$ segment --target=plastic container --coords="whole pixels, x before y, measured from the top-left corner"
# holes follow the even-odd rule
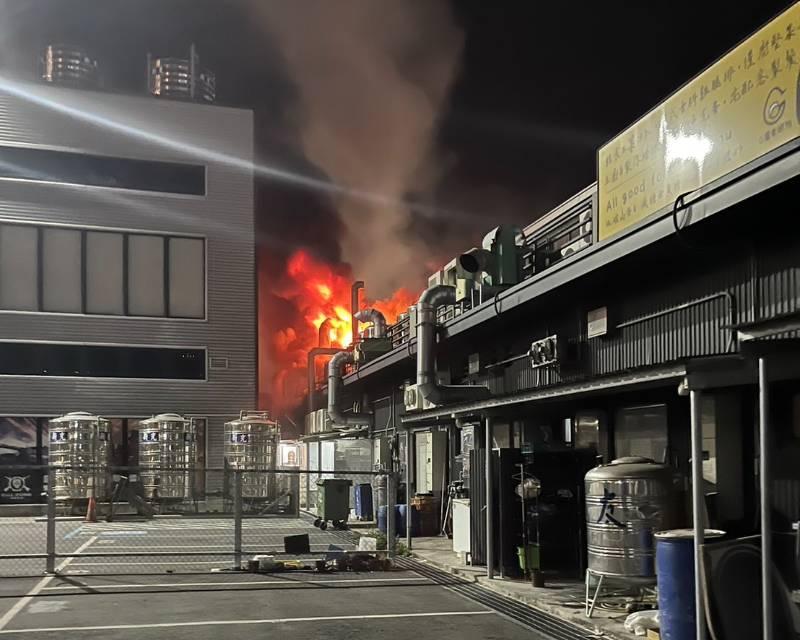
[[[694,533],[692,529],[676,529],[656,533],[656,564],[660,626],[661,640],[696,640],[694,549]],[[719,538],[726,534],[722,531],[706,529],[704,533],[706,539]]]
[[[396,521],[399,535],[405,537],[407,530],[407,505],[402,504],[396,506],[397,510]],[[412,506],[411,511],[411,534],[413,538],[420,535],[421,520],[419,511]]]
[[[540,552],[539,545],[535,544],[529,544],[525,547],[521,546],[517,547],[517,552],[520,569],[524,572],[540,568]]]
[[[324,522],[330,521],[334,523],[343,523],[347,521],[350,509],[349,490],[352,485],[352,481],[348,479],[328,479],[317,480],[318,492],[318,518]]]

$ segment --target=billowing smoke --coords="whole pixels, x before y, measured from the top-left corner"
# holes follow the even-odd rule
[[[415,0],[404,2],[378,2],[374,0],[305,0],[301,2],[266,2],[260,0],[252,5],[281,51],[297,91],[297,101],[288,115],[300,131],[303,153],[345,192],[370,193],[379,198],[338,195],[335,203],[344,228],[341,239],[342,258],[352,266],[354,277],[366,280],[371,294],[381,297],[402,286],[423,284],[427,269],[425,258],[430,252],[424,239],[412,235],[412,212],[407,197],[426,193],[436,180],[440,166],[435,140],[438,122],[458,70],[464,34],[455,23],[449,5],[443,0]]]

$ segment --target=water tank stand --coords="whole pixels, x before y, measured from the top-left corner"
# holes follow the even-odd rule
[[[591,618],[601,590],[605,576],[604,574],[599,574],[587,568],[585,578],[585,613],[586,617]],[[597,579],[593,595],[590,599],[590,592],[592,577]]]
[[[613,583],[623,583],[630,587],[639,586],[639,597],[644,599],[646,587],[655,585],[655,578],[650,578],[638,577],[638,578],[610,575],[587,568],[585,576],[585,613],[586,617],[591,618],[597,604],[603,600],[603,594],[602,589],[607,578]],[[592,594],[590,598],[590,591]]]

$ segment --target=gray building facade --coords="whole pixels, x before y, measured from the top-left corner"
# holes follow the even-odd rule
[[[22,439],[36,426],[40,460],[46,450],[46,418],[81,409],[117,420],[114,434],[118,463],[135,464],[135,419],[169,411],[206,419],[201,456],[209,467],[222,465],[223,422],[256,403],[256,324],[251,111],[30,84],[8,82],[0,91],[0,414],[7,424],[0,445]]]

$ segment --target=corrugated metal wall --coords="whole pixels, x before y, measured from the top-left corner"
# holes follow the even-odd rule
[[[734,325],[798,311],[800,307],[800,242],[795,240],[762,246],[749,255],[733,250],[726,257],[714,256],[697,260],[696,264],[682,269],[670,265],[634,286],[620,286],[609,278],[601,295],[596,292],[597,282],[584,290],[576,287],[562,293],[563,300],[553,300],[524,315],[524,319],[503,327],[503,336],[474,342],[482,345],[481,363],[485,364],[525,351],[533,340],[556,334],[568,340],[579,355],[577,366],[569,367],[561,355],[562,366],[532,369],[527,358],[472,378],[475,382],[487,384],[494,395],[508,393],[693,358],[714,356],[737,352]],[[601,299],[609,310],[609,334],[587,340],[584,310],[593,308],[589,300]]]
[[[228,358],[228,369],[208,369],[208,381],[26,378],[4,377],[0,386],[0,415],[49,415],[80,409],[111,416],[142,416],[164,411],[209,415],[208,464],[221,465],[222,422],[243,408],[253,408],[256,398],[256,358],[253,207],[252,150],[252,114],[248,111],[93,92],[85,92],[35,85],[10,85],[0,89],[0,144],[40,146],[115,156],[206,164],[207,196],[201,197],[6,180],[0,181],[0,219],[101,226],[108,228],[201,234],[207,239],[207,320],[120,318],[57,314],[0,312],[0,334],[4,339],[100,342],[131,345],[206,346],[210,357]]]

